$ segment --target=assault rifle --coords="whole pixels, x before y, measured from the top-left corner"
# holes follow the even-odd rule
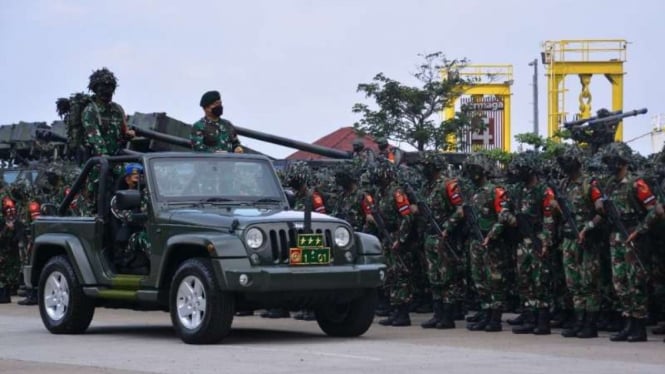
[[[606,217],[611,226],[612,226],[619,232],[621,239],[625,242],[629,236],[629,234],[625,226],[621,220],[621,216],[613,202],[601,187],[597,186],[600,192],[602,197],[603,207]],[[639,257],[637,252],[637,248],[632,241],[626,245],[630,246],[633,251],[635,259],[637,264],[646,275],[646,269]]]
[[[404,189],[407,195],[411,200],[411,202],[416,204],[418,207],[418,211],[423,215],[426,220],[434,229],[439,237],[442,237],[443,231],[435,219],[428,204],[427,204],[421,199],[419,197],[408,181],[407,183],[404,183]],[[454,248],[451,247],[446,239],[443,244],[451,255],[456,259],[454,260],[460,261],[460,259]]]
[[[566,223],[570,228],[573,232],[576,238],[578,238],[580,233],[571,210],[567,200],[561,192],[558,187],[555,183],[548,179],[546,183],[549,188],[551,188],[555,195],[555,198],[559,206],[559,208]]]
[[[463,210],[466,224],[470,231],[477,241],[481,243],[484,242],[485,239],[480,228],[479,223],[478,216],[474,207],[470,203],[469,197],[462,192],[463,202]]]

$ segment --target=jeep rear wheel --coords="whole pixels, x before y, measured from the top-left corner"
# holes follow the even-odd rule
[[[40,274],[38,293],[38,301],[40,314],[44,325],[51,333],[60,334],[76,334],[84,332],[89,326],[93,317],[95,308],[93,300],[84,294],[73,267],[65,256],[57,256],[50,259]]]
[[[317,321],[321,329],[329,336],[342,337],[355,337],[364,334],[369,328],[373,321],[378,298],[376,289],[367,289],[362,296],[345,303],[337,303],[326,305],[321,308],[317,309],[316,314]]]
[[[181,264],[176,272],[171,284],[169,300],[171,319],[177,333],[186,344],[205,344],[216,343],[229,334],[234,314],[234,299],[231,293],[221,291],[215,279],[210,260],[206,259],[195,258],[187,260]]]

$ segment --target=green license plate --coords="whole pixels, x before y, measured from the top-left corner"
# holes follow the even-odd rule
[[[330,248],[322,248],[290,248],[290,256],[289,265],[328,265],[330,262]]]

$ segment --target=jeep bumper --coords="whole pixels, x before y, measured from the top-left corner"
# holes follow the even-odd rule
[[[235,269],[226,267],[222,270],[225,283],[222,287],[230,291],[258,292],[281,291],[294,291],[348,289],[373,288],[381,286],[386,277],[386,266],[382,264],[358,264],[356,265],[332,266],[304,266],[300,267],[286,265],[269,267],[253,267],[245,269]]]

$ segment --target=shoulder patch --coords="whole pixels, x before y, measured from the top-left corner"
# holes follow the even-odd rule
[[[649,186],[646,181],[640,178],[635,181],[634,185],[636,192],[638,198],[641,203],[646,206],[654,205],[656,203],[656,199]]]
[[[394,195],[394,199],[398,210],[401,215],[406,216],[411,214],[410,203],[406,195],[400,190],[396,190],[393,195]]]
[[[457,179],[452,179],[446,183],[446,191],[449,201],[455,206],[462,205],[463,201],[461,194],[461,190]]]

